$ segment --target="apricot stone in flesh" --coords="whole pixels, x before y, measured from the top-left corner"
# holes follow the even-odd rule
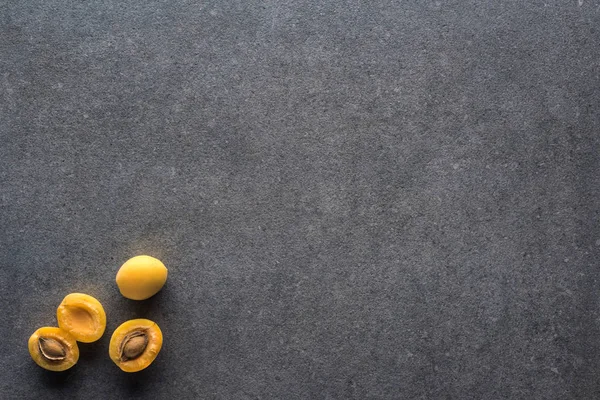
[[[68,369],[75,365],[79,358],[79,350],[75,338],[66,331],[57,327],[42,327],[35,331],[28,340],[28,347],[31,357],[40,367],[53,371],[63,371]]]
[[[114,363],[125,372],[136,372],[146,368],[154,361],[161,349],[163,340],[162,332],[157,324],[151,320],[143,319],[133,319],[125,322],[118,327],[112,335],[109,347],[109,354]]]

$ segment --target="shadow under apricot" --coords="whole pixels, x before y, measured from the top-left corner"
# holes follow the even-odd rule
[[[167,284],[156,294],[148,299],[144,300],[131,300],[119,295],[119,309],[124,310],[131,310],[136,317],[137,318],[144,318],[148,319],[153,320],[152,315],[153,311],[157,309],[160,303],[165,301],[165,298],[169,295],[165,291]]]
[[[77,381],[76,377],[78,374],[77,370],[77,366],[75,366],[65,371],[55,372],[57,371],[50,371],[37,367],[36,369],[41,382],[44,386],[52,389],[63,388],[67,386],[71,383]]]
[[[107,333],[105,332],[101,339],[91,343],[84,343],[78,342],[78,345],[80,353],[79,362],[92,362],[94,363],[100,361],[104,358],[108,357],[108,344],[109,336],[107,339]]]
[[[144,395],[144,394],[153,390],[153,385],[160,381],[160,372],[151,365],[146,369],[133,373],[127,373],[120,370],[118,380],[121,384],[119,385],[123,392],[127,397]]]

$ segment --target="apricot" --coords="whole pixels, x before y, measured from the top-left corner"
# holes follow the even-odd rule
[[[88,343],[96,341],[103,335],[106,325],[106,315],[102,305],[98,300],[93,297],[86,294],[78,293],[71,293],[64,298],[57,310],[57,317],[59,327],[68,332],[78,341]]]
[[[75,365],[79,358],[79,349],[75,338],[66,331],[57,327],[42,327],[35,331],[29,339],[28,344],[29,352],[32,358],[40,367],[53,371],[63,371],[68,369]]]
[[[168,270],[160,260],[146,255],[140,255],[130,259],[123,264],[116,275],[116,282],[122,295],[127,298],[134,300],[144,300],[158,293],[164,285],[167,279]]]
[[[114,363],[125,372],[136,372],[144,369],[150,365],[156,358],[162,346],[163,338],[162,333],[158,325],[153,321],[146,319],[133,319],[125,322],[118,327],[112,335],[109,347],[109,354]]]

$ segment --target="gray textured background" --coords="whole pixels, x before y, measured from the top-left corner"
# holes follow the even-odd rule
[[[249,1],[111,1],[8,0],[0,2],[0,335],[0,391],[2,399],[58,398],[355,399],[592,399],[600,397],[599,211],[600,179],[600,3],[596,1]],[[55,324],[55,310],[64,295],[77,290],[101,299],[108,314],[107,334],[96,344],[82,345],[79,365],[64,374],[49,373],[35,366],[26,349],[27,338],[37,327]],[[107,357],[110,334],[125,319],[144,316],[159,322],[165,337],[164,348],[151,368],[134,375],[123,374]],[[161,294],[144,303],[122,299],[113,280],[117,269],[128,258],[143,252],[163,259],[171,274]]]

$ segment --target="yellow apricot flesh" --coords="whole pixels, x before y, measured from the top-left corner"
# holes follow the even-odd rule
[[[127,321],[122,324],[113,332],[109,346],[109,356],[117,366],[126,372],[136,372],[145,369],[154,361],[161,349],[163,340],[163,336],[159,327],[155,322],[145,319],[136,319]]]
[[[29,353],[34,361],[42,368],[52,371],[63,371],[68,369],[75,365],[79,358],[79,350],[75,338],[66,331],[57,327],[42,327],[35,331],[29,339],[28,344]]]
[[[97,299],[86,294],[78,293],[71,293],[64,298],[57,310],[57,317],[59,327],[68,332],[78,341],[88,343],[96,341],[103,335],[106,325],[106,315],[102,305]]]

